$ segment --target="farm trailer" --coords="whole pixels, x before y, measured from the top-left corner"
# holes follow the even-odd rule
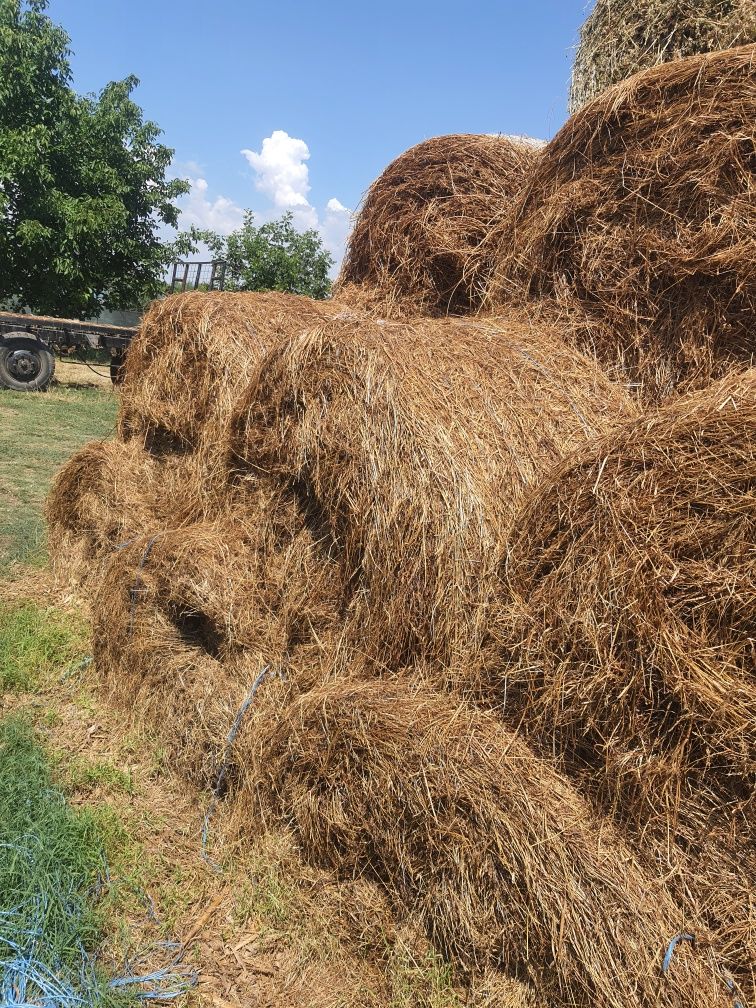
[[[98,321],[82,321],[20,313],[0,312],[0,387],[17,391],[44,391],[54,376],[56,356],[68,362],[86,365],[98,364],[108,366],[112,380],[116,385],[122,380],[126,351],[139,327],[114,325]],[[225,278],[225,262],[173,263],[171,279],[167,285],[167,293],[183,292],[190,289],[223,290]]]

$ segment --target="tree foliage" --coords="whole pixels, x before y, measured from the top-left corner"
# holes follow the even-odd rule
[[[241,228],[225,237],[209,231],[192,230],[191,235],[194,242],[203,242],[216,257],[226,261],[226,287],[238,290],[260,291],[273,290],[305,295],[318,300],[329,296],[331,286],[328,271],[335,261],[323,246],[321,237],[316,230],[296,231],[290,211],[279,218],[256,227],[253,213],[247,210]]]
[[[129,97],[139,81],[133,76],[107,85],[99,95],[80,96],[73,90],[68,35],[45,14],[47,0],[0,0],[0,301],[45,313],[85,317],[107,308],[134,308],[158,292],[172,250],[157,236],[161,222],[175,227],[179,213],[172,201],[189,189],[185,181],[165,179],[174,152],[158,142],[160,128],[143,118],[142,110]]]

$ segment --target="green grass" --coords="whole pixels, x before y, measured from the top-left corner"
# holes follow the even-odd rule
[[[82,622],[56,610],[42,608],[31,603],[10,606],[0,606],[0,691],[11,690],[33,691],[48,674],[64,674],[83,658],[88,647],[85,626]]]
[[[108,391],[92,388],[63,387],[46,393],[19,393],[0,390],[0,574],[18,563],[42,565],[46,562],[46,539],[42,508],[53,476],[59,467],[79,448],[89,440],[108,436],[113,431],[117,406],[117,397]]]
[[[9,717],[0,722],[0,974],[11,969],[9,962],[15,954],[11,942],[21,949],[23,955],[47,967],[60,982],[88,998],[86,1004],[109,1006],[129,1004],[122,995],[109,990],[105,979],[92,971],[88,958],[101,940],[103,925],[96,908],[94,894],[105,873],[103,840],[95,814],[68,806],[61,791],[53,784],[50,766],[29,725],[21,718]],[[33,982],[25,997],[27,1002],[40,997],[44,991]]]
[[[132,776],[130,772],[123,770],[109,762],[91,761],[81,757],[76,757],[61,765],[60,775],[66,791],[81,793],[94,790],[96,788],[103,788],[112,792],[126,794],[132,796],[134,792]]]

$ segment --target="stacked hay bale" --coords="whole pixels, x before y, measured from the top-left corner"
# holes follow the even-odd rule
[[[126,541],[211,517],[223,507],[225,488],[225,423],[265,352],[277,341],[334,313],[332,305],[282,293],[192,293],[169,297],[152,305],[130,347],[120,397],[117,436],[108,442],[94,442],[78,452],[60,472],[46,504],[53,563],[67,580],[86,580],[96,568],[98,560]]]
[[[478,661],[490,625],[488,606],[500,543],[505,542],[521,497],[562,457],[636,412],[625,393],[606,379],[594,362],[567,347],[556,330],[516,317],[478,321],[455,319],[389,323],[355,315],[331,322],[284,343],[269,354],[234,416],[231,445],[240,493],[248,476],[254,489],[263,477],[297,497],[302,519],[319,538],[322,551],[340,569],[346,640],[387,668],[396,668],[420,658],[446,666]]]
[[[597,0],[582,28],[572,72],[569,106],[573,114],[603,91],[643,69],[689,56],[756,42],[756,10],[751,0]]]
[[[749,361],[753,278],[742,256],[749,248],[746,114],[751,51],[734,51],[652,70],[580,113],[485,242],[492,204],[481,197],[453,243],[405,173],[395,175],[401,207],[415,207],[395,234],[377,196],[370,210],[378,224],[354,242],[359,269],[330,306],[274,295],[191,295],[154,307],[131,353],[117,440],[73,461],[52,495],[52,517],[82,489],[67,528],[99,562],[94,576],[95,658],[113,698],[161,734],[180,765],[197,782],[228,787],[239,830],[285,828],[313,864],[380,884],[395,911],[470,973],[490,968],[526,981],[522,1003],[713,1006],[752,983],[754,730],[753,636],[754,372],[731,373],[720,383],[646,412],[607,373],[641,382],[647,400]],[[486,318],[418,318],[474,308],[484,274],[495,313]],[[718,175],[705,173],[686,143],[707,147]],[[573,228],[561,230],[572,172]],[[358,309],[359,302],[405,321],[385,321]],[[714,78],[722,89],[714,132]],[[106,460],[91,480],[87,459]],[[619,178],[639,177],[629,196]],[[658,186],[650,160],[668,173]]]
[[[660,953],[681,923],[680,912],[660,881],[648,876],[613,829],[596,817],[571,787],[495,717],[431,688],[415,677],[390,683],[346,682],[326,685],[295,699],[281,711],[259,710],[253,724],[248,760],[258,771],[247,776],[237,812],[246,828],[264,810],[274,820],[288,822],[313,861],[334,867],[343,877],[367,873],[385,885],[395,902],[412,907],[439,949],[473,969],[492,962],[513,975],[527,977],[543,1004],[666,1005],[717,1005],[723,1000],[716,958],[682,955],[671,982],[660,971]]]
[[[484,263],[475,254],[494,221],[516,196],[537,164],[541,143],[527,138],[506,136],[454,135],[428,139],[405,152],[386,168],[368,191],[354,227],[334,295],[338,299],[386,318],[468,314],[479,306]]]
[[[756,962],[756,917],[751,891],[756,873],[756,495],[756,369],[730,375],[709,388],[669,404],[577,453],[543,482],[525,506],[510,542],[504,570],[507,653],[492,664],[491,692],[543,751],[552,753],[598,807],[615,818],[643,852],[695,893],[712,926],[721,929],[745,983],[753,984],[752,964]]]
[[[737,363],[748,365],[754,360],[753,312],[756,307],[756,191],[753,168],[756,109],[756,45],[660,65],[610,89],[571,118],[546,148],[514,209],[501,215],[486,239],[485,259],[496,264],[488,279],[487,302],[490,309],[527,298],[539,303],[543,313],[571,316],[579,346],[595,355],[615,378],[633,383],[644,401],[657,401],[677,388],[702,387]]]

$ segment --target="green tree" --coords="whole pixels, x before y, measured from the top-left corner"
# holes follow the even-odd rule
[[[159,239],[160,224],[177,225],[178,211],[171,201],[189,190],[185,181],[165,179],[174,152],[157,141],[161,132],[129,97],[139,81],[134,77],[108,84],[98,96],[80,96],[73,91],[68,36],[45,15],[48,0],[0,0],[0,302],[45,313],[85,317],[104,308],[137,308],[158,292],[172,249]]]
[[[324,249],[320,235],[314,230],[299,232],[294,228],[292,215],[289,211],[279,219],[255,226],[253,213],[247,210],[241,228],[224,237],[213,232],[194,229],[189,233],[193,242],[204,242],[215,256],[226,261],[226,286],[231,289],[255,291],[273,290],[305,295],[317,299],[325,298],[330,294],[331,284],[328,272],[334,261],[329,252]]]

